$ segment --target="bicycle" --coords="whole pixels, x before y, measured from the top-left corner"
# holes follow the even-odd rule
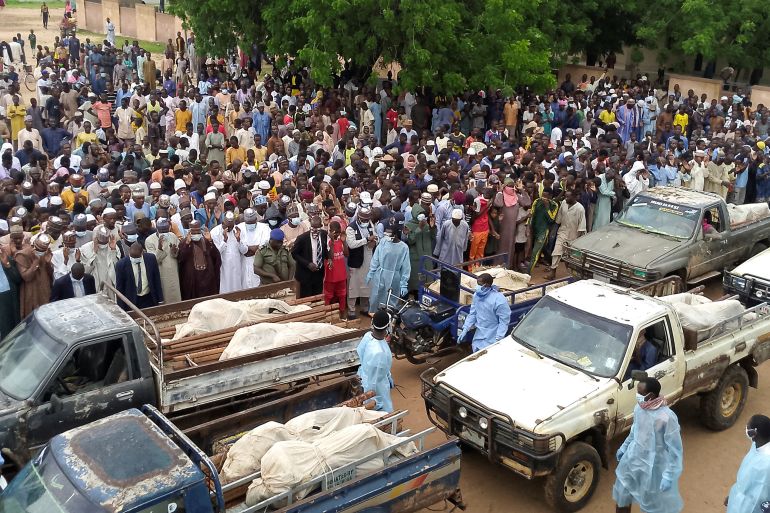
[[[29,64],[24,65],[25,74],[24,79],[24,83],[27,89],[31,92],[35,92],[36,90],[37,80],[34,75],[34,66]]]

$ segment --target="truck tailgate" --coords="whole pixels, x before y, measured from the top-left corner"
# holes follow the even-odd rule
[[[168,413],[202,405],[238,395],[252,393],[301,380],[334,373],[348,374],[353,372],[359,363],[356,348],[365,331],[357,330],[351,332],[292,345],[283,348],[270,350],[181,370],[163,373],[159,386],[160,404],[163,412]]]

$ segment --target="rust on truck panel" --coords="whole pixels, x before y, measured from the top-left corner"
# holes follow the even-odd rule
[[[684,397],[703,391],[707,391],[713,389],[721,376],[730,363],[730,357],[727,355],[721,355],[708,362],[696,368],[688,369],[685,374],[682,389],[682,393]]]

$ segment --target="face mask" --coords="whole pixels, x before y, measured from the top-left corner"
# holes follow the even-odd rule
[[[296,227],[297,226],[300,224],[300,218],[298,217],[294,218],[290,218],[290,223],[291,225]]]
[[[76,231],[76,236],[81,238],[85,236],[87,232],[85,231]]]
[[[132,234],[126,236],[127,241],[132,243],[137,241],[138,239],[138,235],[136,234]]]
[[[746,430],[746,435],[749,440],[753,442],[756,431],[755,429],[750,429],[747,425]]]
[[[196,242],[201,240],[202,238],[202,234],[194,234],[192,235],[191,236],[191,240]]]
[[[645,400],[645,396],[637,392],[636,395],[636,399],[638,404],[642,404]]]
[[[278,223],[278,221],[274,219],[270,219],[272,220],[268,220],[268,223],[271,227],[275,227]]]
[[[426,220],[426,216],[423,214],[419,214],[417,217],[417,221],[420,222],[424,221]]]
[[[393,242],[395,238],[393,235],[385,235],[384,238],[386,240]]]
[[[80,192],[81,188],[79,187],[74,187],[73,185],[72,190],[76,194]]]
[[[102,187],[107,187],[109,184],[109,182],[107,181],[99,181],[99,185]]]
[[[23,200],[32,199],[32,195],[22,195]]]
[[[139,264],[142,262],[142,258],[140,257],[130,257],[131,262],[134,264]]]
[[[36,249],[35,254],[36,256],[40,257],[44,256],[46,252],[44,251],[37,251]]]
[[[248,224],[248,222],[245,226],[248,231],[254,231],[256,228],[256,223],[252,224]]]
[[[490,286],[481,285],[477,285],[476,290],[478,292],[485,292],[490,289]]]

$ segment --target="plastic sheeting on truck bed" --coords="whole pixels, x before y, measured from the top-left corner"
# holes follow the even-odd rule
[[[280,348],[316,339],[330,337],[348,332],[352,332],[357,330],[343,328],[335,325],[322,323],[304,323],[297,322],[283,324],[261,323],[245,327],[237,330],[225,349],[219,357],[219,361],[273,349]]]
[[[188,336],[206,333],[247,323],[252,323],[275,316],[310,310],[309,305],[290,305],[284,301],[273,299],[255,299],[239,301],[231,301],[220,298],[200,302],[192,307],[186,322],[177,326],[173,341]]]
[[[277,442],[292,440],[310,442],[352,425],[373,422],[383,417],[386,413],[359,408],[335,407],[308,412],[292,419],[283,424],[271,422],[258,426],[240,438],[228,451],[220,476],[224,484],[237,480],[260,470],[263,456]]]
[[[262,459],[262,475],[253,481],[248,489],[245,502],[247,506],[252,506],[264,500],[289,490],[324,474],[367,457],[372,454],[396,444],[402,439],[397,436],[388,434],[369,424],[361,424],[348,427],[313,442],[291,441],[278,442],[269,449]],[[407,457],[417,453],[418,449],[412,442],[396,448],[393,455],[384,454],[367,460],[355,468],[355,475],[343,475],[335,476],[335,484],[351,480],[362,473],[375,471],[384,468],[390,456]],[[296,493],[295,498],[300,499],[308,495],[312,490],[307,489]]]

